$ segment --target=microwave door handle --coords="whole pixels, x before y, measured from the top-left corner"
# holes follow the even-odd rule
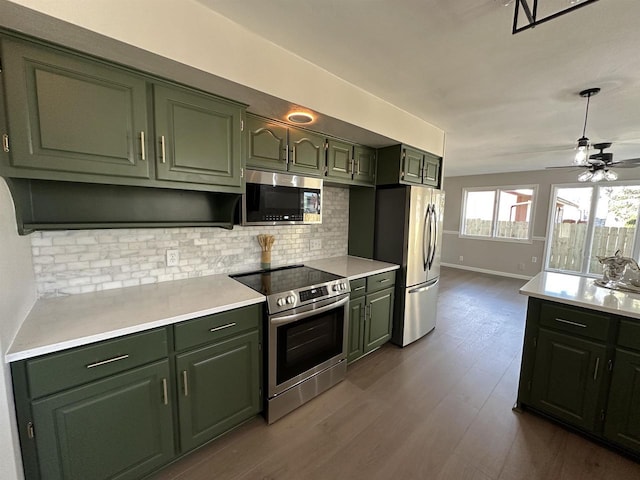
[[[269,321],[271,325],[282,325],[294,322],[317,314],[343,306],[349,301],[349,295],[346,295],[343,299],[318,308],[314,308],[308,311],[273,318]]]

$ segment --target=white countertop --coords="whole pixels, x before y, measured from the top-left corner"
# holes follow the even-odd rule
[[[598,286],[594,283],[595,279],[576,275],[548,272],[541,272],[522,287],[519,292],[524,295],[606,312],[628,317],[640,319],[640,294],[630,293],[613,290]]]
[[[397,269],[400,267],[394,264],[357,257],[351,256],[336,257],[305,262],[305,265],[314,268],[328,272],[337,275],[343,276],[353,280],[364,277]]]
[[[142,331],[206,315],[263,302],[266,297],[223,274],[217,275],[83,294],[38,300],[23,323],[5,356],[5,362],[11,362]]]

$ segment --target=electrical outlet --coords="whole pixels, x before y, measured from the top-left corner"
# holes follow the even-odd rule
[[[463,262],[464,257],[461,255],[459,257],[459,262]]]
[[[177,266],[179,262],[179,251],[177,250],[167,250],[166,253],[166,265],[170,267],[173,266]]]
[[[310,250],[318,250],[322,249],[322,239],[320,238],[310,239]]]
[[[532,256],[532,260],[531,258],[532,263],[537,263],[537,258],[536,256]]]

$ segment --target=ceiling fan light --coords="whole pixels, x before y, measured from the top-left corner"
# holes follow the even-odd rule
[[[582,166],[586,165],[587,154],[587,150],[586,147],[578,147],[573,161],[574,165]]]
[[[593,174],[592,172],[587,170],[587,171],[582,172],[577,178],[579,182],[586,182],[590,180],[593,176]]]
[[[604,179],[608,181],[614,181],[618,179],[618,175],[616,172],[608,170],[607,169],[604,173]]]
[[[593,173],[593,175],[590,180],[591,182],[595,183],[605,179],[605,174],[603,170],[597,170],[597,171]]]

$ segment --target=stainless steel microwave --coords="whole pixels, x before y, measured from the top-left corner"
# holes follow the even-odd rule
[[[247,170],[246,175],[246,192],[242,197],[242,225],[322,224],[322,193],[323,183],[322,179],[305,177],[283,173],[275,173]]]

